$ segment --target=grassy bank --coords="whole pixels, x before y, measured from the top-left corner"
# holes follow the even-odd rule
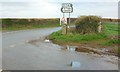
[[[118,35],[118,24],[114,24],[105,23],[103,24],[103,28],[104,28],[102,33],[99,33],[95,34],[97,33],[92,33],[83,35],[76,33],[72,28],[70,29],[69,30],[67,35],[61,35],[61,31],[58,31],[53,33],[48,37],[58,43],[60,43],[60,44],[64,42],[69,42],[67,43],[72,42],[89,42],[104,39],[102,40],[107,40],[108,41],[109,39],[111,43],[117,43],[120,41],[116,40],[110,40],[110,39],[110,37],[113,37]]]
[[[53,33],[50,35],[49,34],[49,39],[53,41],[54,43],[62,45],[78,45],[83,44],[90,45],[98,47],[98,46],[101,47],[109,47],[114,49],[114,52],[118,53],[119,51],[120,53],[120,49],[118,50],[119,49],[114,47],[119,47],[116,45],[120,44],[120,40],[118,40],[118,24],[110,23],[105,23],[101,26],[103,26],[102,32],[100,33],[95,34],[97,33],[91,33],[83,35],[79,34],[74,31],[75,30],[74,28],[70,28],[67,34],[65,35],[61,35],[61,30]]]
[[[75,33],[77,34],[73,33],[69,33],[66,35],[61,35],[61,31],[58,31],[53,33],[48,37],[52,40],[53,40],[58,43],[61,44],[65,42],[67,43],[74,42],[78,43],[79,42],[86,42],[93,41],[106,38],[107,36],[103,34],[88,34],[82,35]]]

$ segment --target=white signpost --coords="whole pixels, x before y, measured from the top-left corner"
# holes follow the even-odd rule
[[[73,5],[70,3],[62,3],[61,13],[62,12],[63,13],[63,18],[65,19],[65,15],[64,14],[65,13],[69,13],[69,25],[70,23],[70,13],[74,12],[73,11]],[[67,23],[66,25],[67,22],[65,24],[65,21],[67,21],[67,20],[67,17],[66,20],[64,20],[63,19],[64,22],[62,22],[61,18],[60,21],[61,26],[62,24],[62,29],[63,29],[62,32],[62,34],[66,34],[67,33]],[[63,27],[65,26],[66,26],[66,27]],[[63,30],[66,30],[66,31],[65,31]],[[66,29],[65,29],[64,28],[66,28]]]

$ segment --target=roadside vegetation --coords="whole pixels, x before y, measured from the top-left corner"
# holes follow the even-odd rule
[[[53,32],[51,35],[48,36],[50,40],[52,40],[54,43],[59,44],[65,46],[65,45],[81,46],[81,45],[87,45],[95,48],[103,48],[103,47],[106,48],[111,51],[110,52],[114,53],[115,55],[118,55],[118,53],[120,53],[120,49],[118,49],[118,44],[120,44],[120,40],[118,39],[119,38],[118,31],[120,31],[118,30],[118,23],[115,22],[102,22],[102,31],[100,33],[96,30],[95,29],[92,31],[92,29],[89,28],[93,28],[92,26],[88,25],[87,28],[82,29],[82,27],[80,27],[80,25],[81,23],[84,23],[85,22],[86,23],[86,26],[89,22],[87,22],[87,23],[84,20],[81,20],[84,21],[84,22],[82,22],[80,21],[80,22],[76,21],[75,23],[77,22],[77,24],[76,27],[72,27],[68,29],[68,31],[66,35],[63,35],[61,34],[61,30],[57,31],[57,32]],[[96,22],[97,25],[97,22],[96,21],[94,21],[95,19],[93,18],[93,21],[92,21],[94,23]],[[76,29],[76,27],[79,28],[80,27],[80,29]],[[96,26],[95,24],[93,24],[93,26]],[[97,19],[99,23],[99,20]],[[79,27],[77,27],[78,25]],[[83,31],[85,31],[84,33]],[[96,28],[96,27],[93,27]],[[83,26],[83,24],[82,25]],[[84,30],[84,29],[86,29]],[[96,17],[97,18],[97,17]],[[98,18],[99,18],[99,17]],[[87,20],[88,21],[88,20]],[[90,20],[91,21],[91,20]],[[81,23],[80,23],[81,22]],[[80,24],[79,23],[80,23]],[[92,25],[92,24],[91,24]],[[81,29],[81,30],[80,30]],[[82,31],[83,30],[83,31]],[[86,31],[85,30],[86,30]],[[90,31],[91,30],[91,31]]]
[[[55,27],[59,26],[59,19],[2,19],[2,28],[3,32],[5,30],[10,30],[8,31],[15,30],[20,30],[31,29],[42,28]]]
[[[75,43],[80,42],[87,42],[85,41],[89,42],[103,39],[104,41],[105,39],[105,42],[101,44],[106,45],[108,45],[120,43],[120,42],[117,37],[118,35],[118,30],[115,30],[118,25],[119,24],[114,24],[112,25],[110,26],[107,26],[111,24],[107,23],[104,23],[103,25],[104,29],[103,32],[99,33],[95,33],[83,34],[85,35],[80,34],[75,31],[75,27],[74,29],[73,27],[69,29],[68,33],[66,35],[62,35],[61,32],[61,30],[56,32],[54,32],[48,37],[52,40],[55,40],[57,43],[62,44],[63,43],[64,45],[64,42],[70,43],[71,42],[77,42]],[[112,26],[112,29],[111,28],[111,27]]]

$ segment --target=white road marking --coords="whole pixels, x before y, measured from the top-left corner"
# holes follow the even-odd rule
[[[24,42],[28,43],[30,41],[27,40]]]
[[[15,45],[11,45],[8,47],[13,47],[11,48],[15,47]]]
[[[2,72],[2,69],[0,69],[0,72]]]
[[[18,32],[20,31],[10,31],[12,32],[7,32],[1,34],[6,34]]]
[[[19,31],[14,31],[4,32],[1,34],[7,34],[12,33],[21,32],[28,31],[26,30],[17,30]]]

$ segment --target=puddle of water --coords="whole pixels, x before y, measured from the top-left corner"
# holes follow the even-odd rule
[[[68,46],[66,47],[68,51],[76,51],[76,46]]]
[[[63,50],[74,51],[81,52],[85,52],[90,53],[88,52],[92,53],[94,52],[92,52],[88,49],[84,48],[77,48],[77,46],[68,46],[68,45],[64,48],[60,48]]]
[[[76,61],[73,61],[72,60],[71,65],[73,68],[76,67],[80,67],[81,63],[80,65],[80,62]]]
[[[99,51],[88,48],[75,46],[71,46],[67,45],[66,47],[60,49],[62,50],[66,50],[72,52],[76,51],[79,52],[83,52],[88,53],[93,55],[96,54],[101,55],[101,51],[100,53]]]

